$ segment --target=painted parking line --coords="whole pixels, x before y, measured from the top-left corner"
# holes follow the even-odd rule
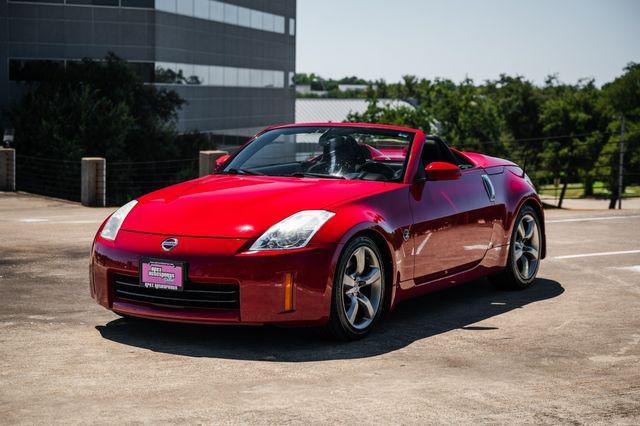
[[[17,222],[25,224],[87,224],[102,223],[103,219],[89,219],[67,220],[53,220],[50,218],[22,218],[24,219],[12,220],[0,220],[0,222]]]
[[[586,257],[605,256],[616,255],[631,254],[640,253],[640,249],[638,250],[632,250],[620,251],[606,252],[590,253],[571,255],[557,256],[553,259],[564,259],[581,258]]]
[[[59,221],[51,222],[49,223],[58,224],[93,224],[97,223],[99,224],[103,222],[103,218],[98,220],[79,220]]]
[[[625,270],[640,273],[640,265],[632,265],[634,266],[618,267],[612,267],[612,269]]]
[[[629,215],[625,216],[611,216],[593,217],[589,217],[573,218],[550,220],[546,220],[545,223],[556,223],[577,222],[590,221],[613,220],[618,220],[636,218],[640,218],[640,215]]]

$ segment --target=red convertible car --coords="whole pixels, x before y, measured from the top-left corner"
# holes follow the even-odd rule
[[[90,279],[91,296],[101,305],[121,315],[179,322],[303,325],[321,326],[339,338],[354,339],[367,334],[383,314],[402,300],[486,276],[504,288],[521,289],[532,284],[545,253],[543,210],[535,189],[522,169],[510,161],[449,148],[442,140],[415,129],[380,125],[345,123],[316,123],[279,126],[265,129],[232,155],[221,158],[216,173],[144,195],[118,209],[100,226],[92,248]]]

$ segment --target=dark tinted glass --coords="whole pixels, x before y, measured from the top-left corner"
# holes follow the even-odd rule
[[[86,5],[109,6],[115,6],[115,7],[119,6],[119,1],[121,0],[67,0],[66,3],[69,4]]]
[[[65,65],[64,61],[46,60],[25,60],[11,59],[9,62],[9,79],[12,81],[42,81],[50,77],[53,71],[63,69]],[[129,62],[129,65],[140,78],[143,82],[150,83],[155,81],[154,77],[155,73],[154,64],[145,62]],[[68,60],[68,65],[71,66],[77,62]]]
[[[64,2],[64,0],[11,0],[14,2],[34,3],[46,3],[63,4]]]
[[[121,6],[124,7],[149,8],[154,8],[155,6],[155,0],[121,0]]]
[[[138,62],[129,62],[130,67],[134,70],[135,73],[140,77],[143,82],[149,83],[154,82],[154,78],[155,70],[154,63]]]
[[[9,79],[12,81],[42,81],[54,71],[64,68],[64,61],[43,60],[21,60],[11,59],[9,62]]]

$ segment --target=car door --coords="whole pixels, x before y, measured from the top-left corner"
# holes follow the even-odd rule
[[[473,267],[483,259],[491,241],[493,228],[492,211],[492,201],[483,178],[484,170],[479,168],[470,168],[461,171],[459,178],[452,180],[422,181],[414,184],[410,201],[413,217],[412,235],[414,239],[414,278],[417,285]],[[427,140],[423,152],[422,166],[435,161],[457,162],[444,143],[436,148]]]

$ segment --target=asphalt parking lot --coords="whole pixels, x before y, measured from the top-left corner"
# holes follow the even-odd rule
[[[105,423],[128,422],[159,423],[404,423],[640,423],[640,210],[606,211],[547,211],[548,255],[532,288],[521,292],[500,292],[482,280],[400,305],[368,339],[347,344],[323,340],[305,330],[262,327],[209,327],[123,320],[93,303],[88,290],[88,255],[93,235],[102,219],[113,209],[87,209],[76,204],[18,194],[0,193],[0,423]]]

